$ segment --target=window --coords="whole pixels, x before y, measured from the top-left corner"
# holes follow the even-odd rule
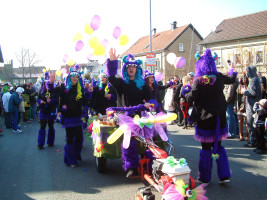
[[[246,60],[246,64],[251,65],[249,64],[253,64],[253,54],[250,50],[249,52],[247,52]]]
[[[196,48],[196,52],[200,52],[200,47],[197,43]]]
[[[240,54],[235,54],[235,63],[236,65],[240,65],[241,63],[241,58]]]
[[[263,51],[257,51],[256,56],[256,62],[257,64],[262,63],[263,63]]]
[[[216,61],[215,62],[217,66],[221,65],[221,57],[217,57]]]
[[[160,63],[159,59],[156,59],[156,63],[155,72],[159,71],[160,67]]]
[[[180,52],[184,51],[184,48],[183,43],[179,43],[179,50]]]

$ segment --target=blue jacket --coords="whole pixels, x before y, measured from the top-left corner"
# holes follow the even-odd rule
[[[9,112],[18,112],[19,105],[22,101],[22,99],[20,99],[18,94],[16,93],[18,92],[14,92],[11,96],[9,100],[9,104],[8,106]]]

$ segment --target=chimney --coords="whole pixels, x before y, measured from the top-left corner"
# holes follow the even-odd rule
[[[156,33],[156,28],[154,28],[153,30],[154,32],[154,36]]]
[[[175,20],[172,24],[171,22],[171,29],[172,31],[176,29],[177,27],[176,28],[177,22]]]

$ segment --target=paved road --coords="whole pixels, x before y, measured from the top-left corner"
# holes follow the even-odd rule
[[[5,133],[0,137],[0,200],[28,200],[32,199],[45,200],[82,200],[87,199],[110,200],[129,200],[133,199],[137,188],[145,185],[140,179],[126,179],[122,169],[120,159],[114,160],[108,160],[108,171],[104,174],[97,173],[95,169],[95,163],[90,142],[85,137],[84,148],[82,152],[83,161],[79,167],[75,168],[64,166],[63,159],[63,148],[65,141],[65,131],[61,128],[59,124],[55,124],[56,132],[55,147],[46,147],[42,150],[37,149],[37,137],[39,126],[37,120],[30,123],[24,123],[22,127],[24,131],[20,134],[15,134],[10,130],[4,130]],[[257,155],[250,149],[242,147],[244,143],[236,139],[224,142],[226,148],[229,156],[229,160],[233,176],[229,185],[221,187],[218,183],[215,164],[211,183],[207,187],[207,197],[212,200],[234,199],[247,200],[253,199],[258,200],[267,199],[267,155]],[[193,138],[193,130],[184,130],[180,129],[175,125],[170,125],[168,128],[170,132],[170,137],[175,145],[175,157],[180,158],[186,158],[192,171],[191,174],[195,179],[197,176],[197,167],[200,145]],[[157,199],[160,199],[160,194],[156,193]]]

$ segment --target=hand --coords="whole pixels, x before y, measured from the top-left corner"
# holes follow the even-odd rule
[[[149,109],[150,105],[150,103],[146,103],[144,104],[145,108]]]
[[[109,100],[111,98],[111,94],[106,94],[103,96]]]
[[[50,103],[51,101],[51,99],[49,98],[47,98],[47,103]]]
[[[57,115],[59,118],[61,116],[61,112],[58,112]]]
[[[40,102],[41,104],[45,104],[45,103],[42,99]]]
[[[61,107],[66,110],[68,108],[66,107],[68,106],[64,105]]]
[[[118,60],[119,55],[116,56],[116,49],[115,48],[111,48],[109,52],[110,56],[110,60],[113,61],[114,60]]]

